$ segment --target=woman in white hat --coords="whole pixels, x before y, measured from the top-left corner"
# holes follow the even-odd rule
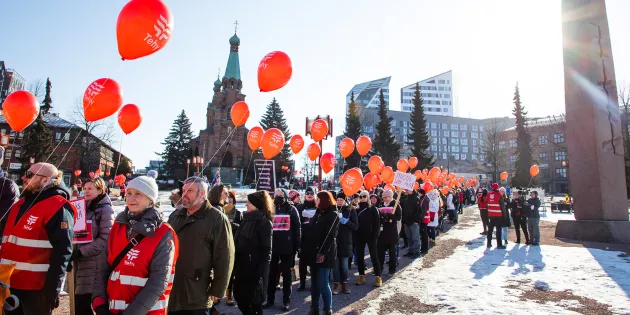
[[[127,187],[126,209],[117,216],[111,230],[106,252],[99,263],[99,270],[95,281],[92,306],[97,314],[166,314],[178,252],[178,242],[175,232],[163,219],[161,214],[155,208],[158,195],[158,188],[154,178],[141,176],[130,181]]]

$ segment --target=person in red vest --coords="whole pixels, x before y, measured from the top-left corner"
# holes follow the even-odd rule
[[[493,231],[496,227],[497,249],[504,249],[507,247],[503,246],[501,238],[502,234],[502,228],[504,213],[506,213],[505,203],[504,202],[503,197],[499,191],[499,187],[497,183],[493,183],[491,187],[492,187],[492,191],[488,193],[485,199],[487,206],[488,219],[487,247],[489,248],[493,246],[491,244]]]
[[[65,276],[72,252],[73,231],[76,215],[76,209],[68,201],[70,194],[63,184],[56,167],[48,163],[37,163],[32,165],[22,178],[24,190],[23,197],[11,207],[3,234],[0,252],[0,264],[15,264],[15,269],[10,277],[11,291],[20,301],[18,308],[4,314],[37,315],[49,315],[58,306],[62,280]]]
[[[488,217],[487,202],[486,200],[488,192],[485,188],[483,190],[480,188],[477,193],[477,201],[480,212],[480,215],[484,229],[482,233],[479,234],[484,235],[486,235],[488,232],[487,228],[488,224]]]
[[[127,208],[117,216],[110,232],[107,247],[99,265],[93,289],[92,307],[98,315],[121,314],[136,314],[165,315],[174,275],[179,246],[177,237],[171,226],[164,222],[162,216],[155,207],[158,196],[158,189],[155,179],[145,176],[139,176],[130,181],[127,188]]]

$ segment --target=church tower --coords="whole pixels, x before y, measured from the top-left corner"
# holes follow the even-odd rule
[[[245,100],[246,95],[242,93],[242,83],[240,74],[239,53],[240,40],[236,33],[229,39],[230,49],[227,65],[222,78],[217,77],[213,87],[214,94],[207,107],[207,126],[205,130],[201,130],[198,138],[193,139],[191,143],[192,150],[198,149],[206,162],[211,164],[203,173],[210,179],[215,175],[216,171],[220,170],[222,182],[229,183],[242,182],[243,176],[248,176],[242,172],[248,165],[251,153],[246,140],[248,130],[243,126],[235,128],[230,116],[231,107],[234,103]]]

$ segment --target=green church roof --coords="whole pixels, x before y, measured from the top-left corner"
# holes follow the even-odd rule
[[[235,33],[229,40],[230,44],[235,45],[239,45],[240,43],[240,39]]]

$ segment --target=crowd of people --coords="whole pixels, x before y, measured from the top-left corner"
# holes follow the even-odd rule
[[[457,223],[464,205],[470,201],[465,190],[405,190],[397,192],[380,188],[347,196],[341,191],[321,191],[308,187],[302,194],[295,190],[277,189],[272,193],[261,191],[248,194],[245,212],[237,210],[235,192],[218,182],[210,188],[207,179],[190,176],[170,195],[175,210],[166,221],[159,209],[157,185],[153,177],[138,176],[126,184],[126,208],[115,216],[105,182],[99,177],[82,182],[82,194],[86,201],[86,220],[90,243],[73,244],[76,209],[70,203],[71,196],[54,165],[36,162],[23,177],[23,195],[10,208],[2,222],[4,232],[0,252],[1,264],[16,264],[11,279],[11,291],[21,302],[6,314],[50,314],[58,306],[62,281],[69,270],[74,269],[74,306],[76,315],[141,314],[219,314],[215,306],[224,298],[227,305],[237,305],[243,314],[262,314],[265,309],[276,308],[276,288],[281,287],[282,301],[277,308],[288,312],[291,307],[292,281],[299,279],[298,291],[307,290],[307,279],[310,275],[311,314],[332,314],[333,295],[352,293],[350,271],[355,265],[359,275],[354,285],[367,284],[366,247],[370,257],[374,287],[383,286],[383,272],[392,277],[397,271],[400,256],[416,259],[428,253],[445,222]],[[479,190],[476,196],[489,246],[496,226],[497,248],[503,248],[506,232],[502,229],[514,223],[519,243],[522,228],[527,244],[538,245],[538,208],[541,204],[534,192],[527,201],[517,192],[510,198],[494,184],[491,191]]]

